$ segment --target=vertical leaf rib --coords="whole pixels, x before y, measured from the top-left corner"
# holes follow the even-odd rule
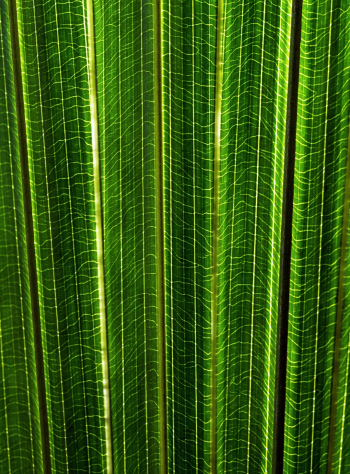
[[[90,100],[89,96],[88,45],[86,21],[86,4],[75,0],[61,2],[56,0],[51,5],[44,1],[18,0],[19,27],[30,178],[40,307],[52,471],[89,473],[94,469],[103,472],[106,468],[103,378],[102,372],[98,269],[97,265],[94,176],[92,146]]]
[[[223,4],[223,0],[218,0],[217,7],[216,51],[215,78],[215,113],[214,136],[214,165],[213,188],[213,243],[212,266],[211,325],[211,444],[210,467],[210,474],[217,474],[217,321],[218,299],[218,262],[219,240],[220,182],[220,163],[221,141],[221,118],[223,66],[224,23]]]
[[[95,49],[95,40],[94,19],[93,0],[87,0],[87,16],[89,57],[88,61],[89,67],[89,88],[91,119],[92,151],[93,160],[96,227],[96,243],[98,274],[99,298],[101,332],[101,349],[104,403],[104,412],[106,448],[106,455],[107,463],[106,470],[107,474],[113,474],[112,439],[109,379],[108,344],[107,331],[106,302],[104,264],[103,241],[103,226],[101,198],[99,143],[98,122],[97,94],[96,89],[97,83]]]
[[[157,258],[157,301],[158,323],[158,343],[159,365],[159,412],[160,434],[160,474],[168,474],[167,430],[167,407],[166,384],[166,343],[165,320],[165,297],[164,226],[164,210],[163,145],[163,118],[162,55],[162,0],[154,0],[154,83],[155,105],[155,144],[156,198]]]

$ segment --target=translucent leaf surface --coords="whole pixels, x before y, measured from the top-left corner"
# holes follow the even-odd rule
[[[47,400],[52,472],[106,472],[105,437],[98,278],[97,273],[95,209],[91,140],[91,122],[88,81],[86,11],[85,5],[79,1],[59,2],[35,2],[24,0],[19,3],[19,25],[31,185],[35,242]]]
[[[17,127],[9,21],[7,5],[2,3],[0,7],[0,140],[0,228],[0,259],[1,263],[0,278],[0,453],[0,472],[13,473],[33,472],[42,473],[41,445],[39,419],[39,411],[33,343],[33,334],[26,248],[26,239]]]
[[[16,0],[20,53],[11,47],[9,0],[0,1],[0,153],[0,473],[182,474],[276,473],[273,457],[274,432],[276,366],[285,347],[277,347],[280,277],[286,242],[281,223],[289,219],[293,227],[289,306],[288,356],[283,473],[349,473],[350,261],[350,231],[344,218],[349,134],[350,9],[345,0],[303,0],[293,216],[283,211],[284,172],[292,133],[289,127],[291,110],[291,41],[295,31],[294,0],[119,1],[115,0]],[[21,63],[26,137],[20,133],[19,76],[14,73],[18,59]],[[30,309],[39,300],[42,352],[36,337]],[[45,418],[37,400],[45,392],[49,435],[42,435]],[[24,220],[26,204],[31,203],[33,232]],[[48,439],[52,470],[42,459]],[[24,158],[28,160],[29,178],[22,178]],[[32,268],[38,279],[38,291],[33,294]],[[30,186],[30,196],[23,198],[22,183]],[[41,380],[38,355],[43,361],[45,380]],[[27,144],[28,158],[21,152],[22,141]],[[29,233],[35,248],[30,251]]]

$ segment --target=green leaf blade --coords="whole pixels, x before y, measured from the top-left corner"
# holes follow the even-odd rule
[[[210,381],[211,359],[210,353],[211,323],[212,212],[213,200],[214,114],[216,22],[216,2],[180,2],[163,3],[163,75],[164,125],[164,187],[166,311],[167,355],[167,377],[169,469],[170,473],[199,472],[208,473],[210,469]]]
[[[290,7],[281,2],[261,2],[252,5],[248,2],[226,2],[224,9],[225,34],[221,140],[219,281],[218,318],[218,472],[269,472],[271,465],[273,426],[274,385],[280,245],[285,123],[287,95],[290,22]]]
[[[349,380],[350,358],[350,323],[349,319],[350,315],[350,226],[348,225],[347,235],[344,283],[343,313],[342,324],[340,352],[339,380],[337,398],[337,405],[335,431],[335,437],[333,463],[333,472],[337,474],[344,474],[349,470],[350,464],[350,457],[347,448],[350,438]]]
[[[0,245],[1,272],[0,277],[1,298],[0,307],[0,414],[0,471],[10,473],[35,472],[42,473],[40,427],[35,360],[33,347],[34,341],[32,324],[25,227],[17,126],[16,109],[9,20],[7,5],[2,2],[0,10],[1,25],[0,38],[0,135],[1,168],[0,173],[0,220],[1,224]]]
[[[19,22],[31,185],[43,346],[45,370],[52,467],[54,472],[104,472],[106,467],[105,438],[99,304],[99,290],[97,274],[95,207],[91,145],[91,126],[87,64],[86,10],[80,2],[57,2],[51,3],[25,1],[19,4]]]
[[[330,411],[337,299],[339,280],[340,246],[344,199],[345,166],[346,166],[349,94],[345,90],[349,80],[344,64],[346,56],[347,15],[340,2],[327,1],[316,4],[304,0],[303,9],[297,135],[293,224],[293,242],[291,278],[286,406],[285,457],[286,472],[305,471],[326,472]]]
[[[158,341],[158,306],[157,281],[158,275],[156,237],[157,230],[156,207],[155,112],[154,83],[154,23],[153,2],[147,1],[141,5],[137,2],[121,3],[110,1],[101,1],[96,4],[96,44],[98,83],[101,171],[103,202],[105,264],[111,395],[114,465],[118,472],[158,473],[160,468]]]

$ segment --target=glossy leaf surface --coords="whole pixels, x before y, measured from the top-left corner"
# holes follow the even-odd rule
[[[17,0],[19,59],[11,45],[7,0],[1,1],[0,125],[0,270],[0,471],[6,473],[68,473],[213,474],[274,472],[273,457],[276,363],[283,348],[276,347],[281,257],[285,240],[281,233],[288,108],[294,2],[286,0],[129,1],[105,0]],[[347,474],[350,470],[349,445],[350,289],[350,232],[344,214],[349,154],[349,8],[345,0],[303,1],[294,194],[292,257],[291,262],[284,465],[285,473],[311,472]],[[45,380],[37,382],[31,303],[23,193],[16,105],[12,60],[21,63],[35,255]],[[51,470],[42,462],[38,394],[43,387],[46,394]],[[339,365],[334,361],[339,346]]]

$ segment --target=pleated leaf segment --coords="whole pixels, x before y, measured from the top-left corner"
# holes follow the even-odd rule
[[[280,250],[285,129],[287,99],[291,5],[286,1],[260,2],[229,1],[224,3],[224,46],[221,133],[219,232],[218,348],[217,353],[218,363],[217,434],[218,472],[271,472],[273,431],[274,375],[276,360],[276,337]]]
[[[43,472],[41,446],[38,396],[37,391],[33,332],[26,246],[26,237],[18,138],[16,108],[8,5],[1,1],[0,8],[0,161],[0,290],[1,294],[0,303],[0,472],[11,473],[35,472],[39,474]]]
[[[152,0],[120,2],[108,0],[96,0],[95,5],[95,19],[99,131],[104,231],[104,254],[108,329],[111,396],[111,425],[113,436],[114,465],[117,472],[150,474],[159,472],[160,466],[158,344],[158,310],[157,285],[159,253],[163,249],[157,249],[156,180],[155,138],[157,133],[155,122],[154,52],[155,48],[154,17],[154,6]]]
[[[294,199],[288,354],[285,430],[285,447],[284,468],[286,472],[326,472],[328,453],[328,442],[335,341],[343,217],[349,119],[349,8],[345,1],[328,0],[316,3],[304,0],[301,45],[295,177]],[[341,364],[339,404],[345,405],[347,353],[348,318],[345,304],[341,356]],[[336,421],[336,454],[340,457],[340,447],[345,433],[339,417]]]
[[[350,194],[350,128],[349,126],[348,137],[347,162],[346,182],[345,186],[343,224],[341,240],[341,249],[339,275],[339,284],[337,300],[337,325],[340,325],[336,332],[335,351],[337,353],[338,365],[334,363],[333,370],[333,385],[336,379],[336,385],[332,387],[332,394],[334,406],[334,420],[331,413],[328,452],[329,457],[327,466],[328,472],[344,473],[348,471],[350,465],[348,452],[345,448],[349,442],[349,408],[348,393],[350,350],[349,340],[350,334],[350,323],[349,319],[350,311],[349,301],[350,289],[349,285],[350,281],[350,229],[349,222]],[[336,369],[339,373],[334,373]]]
[[[209,472],[210,465],[211,345],[211,275],[213,240],[213,176],[216,36],[216,1],[197,2],[165,1],[163,5],[163,32],[162,36],[163,58],[164,136],[164,189],[166,310],[168,451],[169,473],[200,473]]]
[[[26,0],[18,2],[18,21],[21,51],[24,97],[35,245],[43,350],[52,472],[106,472],[106,449],[98,273],[94,183],[89,86],[88,28],[86,4],[78,1],[59,1],[48,2]]]
[[[348,223],[347,240],[346,245],[347,249],[344,272],[344,289],[342,305],[343,305],[340,346],[339,363],[339,377],[338,379],[336,411],[333,456],[331,460],[331,466],[334,472],[338,474],[343,474],[348,472],[350,468],[350,456],[349,452],[346,448],[350,442],[350,427],[349,418],[350,414],[349,389],[350,357],[350,280],[350,227]],[[350,186],[348,181],[347,186]]]

